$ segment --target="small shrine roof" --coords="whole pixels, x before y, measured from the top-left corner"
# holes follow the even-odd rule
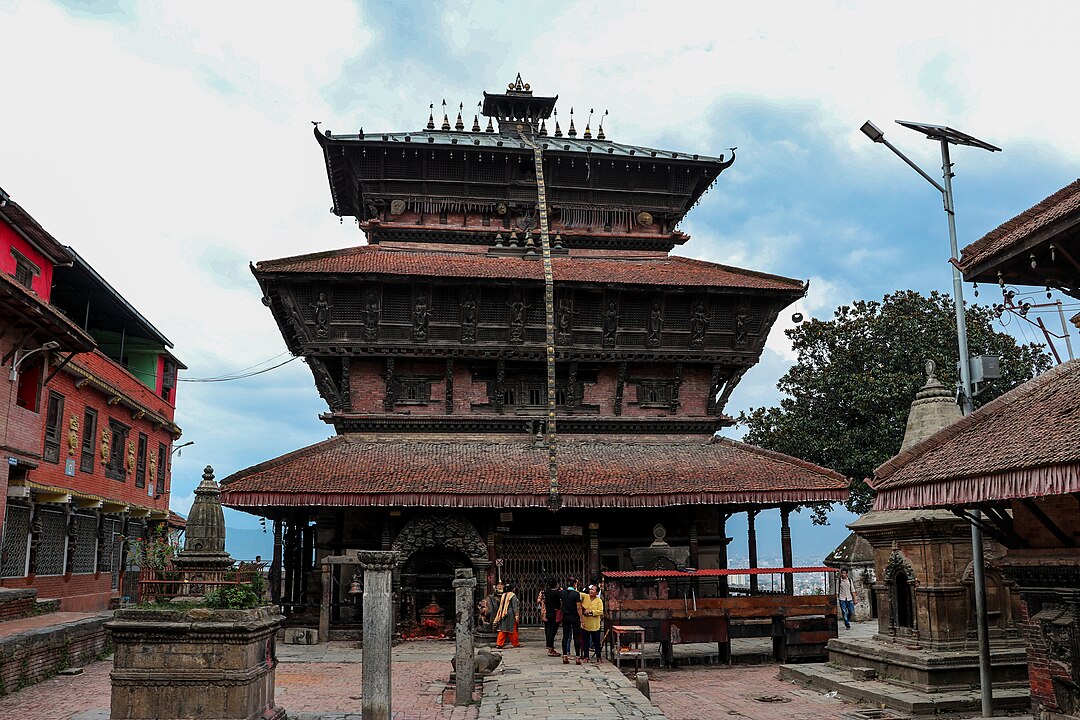
[[[380,145],[384,144],[453,146],[458,145],[464,148],[475,147],[491,149],[532,151],[519,137],[507,133],[433,130],[423,130],[412,132],[340,134],[316,131],[316,136],[322,146],[333,145]],[[580,137],[558,137],[548,135],[535,137],[535,141],[549,153],[569,152],[640,159],[677,160],[704,163],[726,163],[724,155],[716,157],[613,142],[609,140],[587,139]]]
[[[873,565],[873,548],[867,540],[853,532],[823,560],[823,564],[831,568],[848,568],[858,565]]]
[[[1026,251],[1031,242],[1039,240],[1039,234],[1070,216],[1080,220],[1080,178],[1004,223],[974,242],[963,248],[957,264],[968,280],[986,270],[988,264],[1005,260],[1017,253]]]
[[[378,246],[357,247],[259,262],[255,267],[256,274],[294,273],[299,274],[366,274],[483,279],[528,280],[543,281],[543,268],[540,260],[466,252],[386,249]],[[804,292],[805,284],[799,280],[676,256],[653,258],[571,257],[552,258],[552,270],[556,282],[587,283],[619,283],[636,285],[695,286]]]
[[[283,506],[548,507],[548,448],[530,441],[456,441],[425,439],[366,439],[359,435],[341,435],[235,473],[221,482],[223,503],[235,508]],[[710,441],[631,442],[627,441],[568,441],[560,443],[558,483],[564,507],[660,507],[672,505],[837,501],[847,498],[848,481],[838,473],[795,458],[726,439],[715,438]]]
[[[896,510],[917,507],[948,507],[992,501],[1080,492],[1080,424],[1075,416],[1080,403],[1080,360],[1073,360],[1052,369],[996,399],[879,466],[869,482],[876,491],[875,510]]]

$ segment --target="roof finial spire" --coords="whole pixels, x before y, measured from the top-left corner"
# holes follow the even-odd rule
[[[539,133],[542,136],[547,136],[548,134],[546,127],[546,123],[544,119],[541,119],[541,123]]]
[[[455,130],[460,131],[464,131],[464,124],[462,119],[463,103],[459,101],[459,109],[456,120],[455,125]]]
[[[567,133],[568,137],[577,137],[577,132],[574,123],[574,110],[572,106],[570,112],[571,117],[570,124]]]
[[[606,138],[603,128],[603,123],[604,119],[608,114],[608,110],[606,109],[601,117],[598,130],[597,137],[598,140],[605,140]]]
[[[433,103],[429,103],[429,118],[426,127],[429,130],[433,130],[435,127],[433,115],[433,107],[434,107]]]
[[[450,131],[450,126],[446,109],[446,102],[444,98],[442,101],[443,119],[441,129],[444,131]]]
[[[557,114],[557,108],[553,112],[555,119],[555,128],[554,137],[562,137],[563,135],[561,128],[558,121]]]
[[[593,114],[594,110],[590,107],[589,115],[587,120],[587,124],[583,135],[583,139],[592,139],[591,126],[591,118]]]
[[[492,120],[493,119],[489,116],[487,125],[486,130],[487,133],[493,133],[494,131]]]
[[[477,114],[474,114],[474,121],[471,130],[474,133],[482,131],[479,125],[478,116]]]

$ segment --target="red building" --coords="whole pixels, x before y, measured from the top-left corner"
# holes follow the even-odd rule
[[[176,373],[182,366],[170,351],[171,343],[69,247],[62,246],[16,202],[0,191],[0,348],[9,386],[0,431],[6,462],[0,588],[36,588],[39,598],[59,598],[63,610],[104,609],[120,593],[127,548],[121,538],[143,539],[152,525],[168,519],[170,446],[181,434],[174,422]]]

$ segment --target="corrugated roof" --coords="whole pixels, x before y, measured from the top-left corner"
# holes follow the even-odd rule
[[[354,273],[411,276],[431,276],[482,279],[513,279],[543,281],[543,265],[537,260],[465,252],[409,251],[370,246],[352,248],[259,262],[256,266],[256,273]],[[676,256],[658,258],[634,259],[587,257],[562,257],[551,260],[555,282],[584,283],[620,283],[636,285],[698,286],[793,291],[802,292],[805,288],[803,281]]]

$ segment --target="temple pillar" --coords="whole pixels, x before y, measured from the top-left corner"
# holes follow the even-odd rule
[[[489,529],[487,533],[486,543],[489,565],[488,564],[487,581],[483,595],[486,596],[496,583],[496,571],[497,567],[496,562],[495,533],[493,529]]]
[[[318,643],[324,643],[329,642],[330,617],[332,586],[331,565],[324,559],[320,566],[321,594],[318,633]]]
[[[455,578],[452,584],[455,590],[456,613],[455,636],[455,706],[468,706],[472,701],[472,695],[475,684],[473,635],[475,610],[474,601],[476,582],[472,569],[463,568],[455,570]]]
[[[692,510],[690,514],[689,531],[689,562],[691,568],[700,569],[699,554],[699,543],[698,530],[695,513]]]
[[[749,566],[752,570],[758,567],[757,541],[755,523],[756,517],[760,511],[756,510],[747,510],[747,524]],[[757,575],[751,574],[749,580],[750,594],[755,596],[758,592],[758,579]]]
[[[364,572],[362,670],[362,720],[389,720],[391,716],[391,645],[393,630],[392,575],[400,554],[394,551],[358,551],[358,561]]]
[[[273,552],[271,565],[268,574],[270,589],[271,602],[276,605],[281,605],[282,557],[283,546],[282,523],[281,519],[273,519]]]
[[[788,568],[793,567],[793,559],[791,541],[791,534],[789,522],[789,517],[791,510],[791,506],[781,506],[780,510],[781,520],[781,532],[782,560],[784,567]],[[789,572],[783,574],[784,590],[786,595],[794,595],[794,574]]]
[[[726,569],[729,567],[728,556],[728,545],[730,540],[726,535],[726,523],[731,514],[721,511],[718,515],[718,533],[719,537],[718,558],[718,569]],[[720,597],[727,597],[729,584],[727,576],[720,576],[718,584]]]
[[[590,583],[600,581],[600,566],[599,543],[599,523],[589,523],[590,532],[589,547],[589,575],[590,579],[585,583],[586,587]]]

